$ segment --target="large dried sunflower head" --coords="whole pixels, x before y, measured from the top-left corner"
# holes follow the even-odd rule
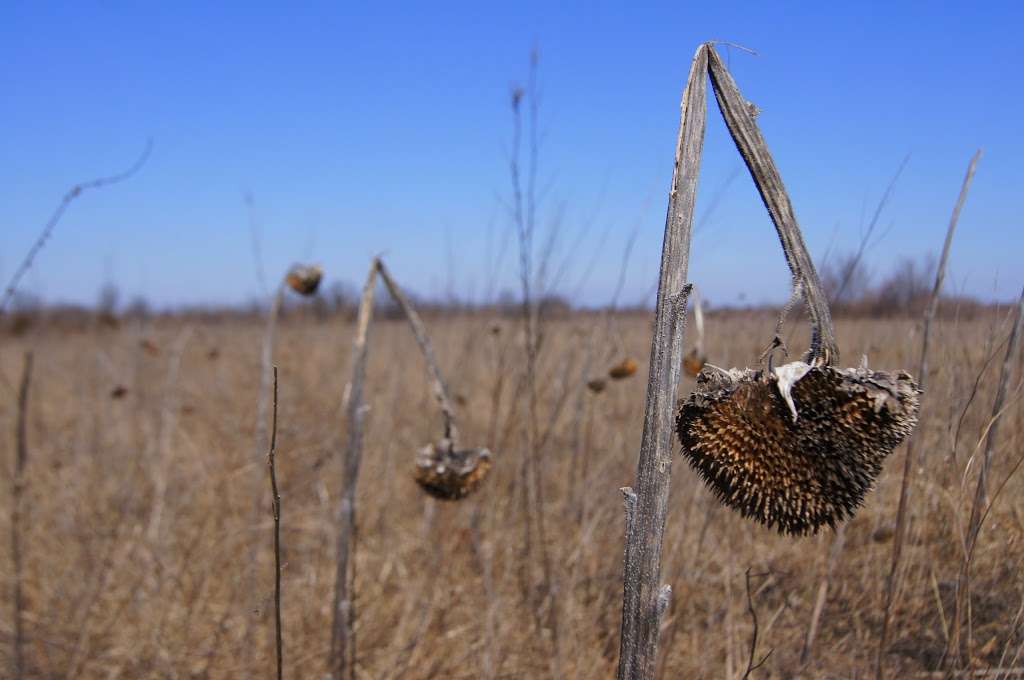
[[[797,362],[768,371],[706,368],[699,374],[697,388],[679,408],[676,424],[684,455],[721,501],[746,516],[788,534],[814,533],[823,525],[833,526],[852,516],[879,475],[884,460],[916,426],[919,390],[912,377],[904,372],[891,374],[860,369],[840,369]]]
[[[315,294],[320,284],[323,273],[322,268],[316,265],[295,265],[287,272],[286,281],[289,287],[298,294],[305,296],[311,296]]]
[[[464,449],[455,449],[450,440],[444,439],[437,443],[425,446],[418,452],[414,475],[415,481],[429,494],[442,500],[460,500],[477,489],[492,468],[491,453],[486,448]]]

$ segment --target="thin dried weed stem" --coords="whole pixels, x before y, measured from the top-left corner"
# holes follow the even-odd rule
[[[35,258],[45,245],[69,205],[85,191],[117,184],[130,178],[142,168],[148,159],[154,143],[149,139],[138,159],[126,170],[116,174],[91,180],[74,185],[63,196],[57,207],[9,281],[0,300],[0,315],[2,315],[15,295],[20,281],[31,267]]]
[[[271,488],[272,514],[274,524],[273,541],[274,556],[275,560],[274,573],[275,589],[274,593],[276,660],[276,672],[278,680],[283,680],[283,647],[281,609],[281,552],[280,535],[281,513],[281,499],[278,489],[276,470],[276,449],[278,402],[278,367],[273,366],[273,390],[272,421],[270,441],[267,457],[267,463]]]
[[[948,640],[945,654],[946,662],[955,667],[963,666],[962,633],[963,617],[970,607],[970,574],[977,542],[987,510],[987,489],[993,454],[998,440],[999,424],[1004,411],[1010,379],[1017,356],[1024,314],[1024,290],[1022,290],[1018,303],[1015,321],[1010,334],[998,382],[990,420],[987,431],[982,435],[985,439],[985,447],[980,466],[963,548],[963,556],[956,584],[955,601],[951,635]],[[966,654],[968,663],[972,658],[971,631],[969,626]]]
[[[23,549],[26,514],[23,500],[26,489],[26,471],[28,460],[27,433],[27,417],[28,399],[33,367],[33,354],[26,351],[17,400],[15,439],[15,461],[11,492],[12,500],[10,523],[11,556],[13,569],[13,622],[14,632],[12,640],[13,652],[13,677],[17,680],[21,680],[25,675],[24,647],[25,639],[25,616],[26,604],[23,591]]]
[[[916,469],[916,440],[912,435],[907,444],[897,512],[891,564],[885,587],[883,621],[876,658],[875,680],[884,679],[884,660],[888,645],[892,615],[898,588],[899,571],[907,529],[911,488]],[[928,358],[932,325],[938,306],[953,238],[960,214],[967,197],[981,153],[980,148],[970,160],[946,233],[933,287],[923,319],[922,341],[917,374],[920,389],[924,390],[928,375]]]

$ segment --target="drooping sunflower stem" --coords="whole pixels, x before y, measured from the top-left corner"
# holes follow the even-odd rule
[[[812,260],[803,239],[792,205],[771,154],[755,120],[756,108],[743,97],[721,59],[713,47],[713,43],[708,43],[708,68],[714,92],[727,127],[754,181],[776,229],[792,274],[794,287],[802,293],[812,325],[811,347],[805,360],[808,364],[833,365],[838,361],[839,353],[828,303]]]

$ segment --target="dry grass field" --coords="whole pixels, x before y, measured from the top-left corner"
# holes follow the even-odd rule
[[[0,338],[0,451],[5,481],[13,471],[17,391],[25,349],[36,361],[28,399],[24,539],[25,664],[28,678],[272,678],[274,645],[272,524],[265,452],[256,448],[262,326],[254,321],[139,321],[72,333],[42,328]],[[527,534],[521,483],[528,423],[523,392],[524,356],[520,321],[481,314],[425,318],[458,408],[463,442],[494,451],[494,470],[479,490],[460,502],[440,502],[426,497],[411,478],[416,449],[438,438],[440,423],[422,359],[404,322],[375,321],[366,384],[366,441],[355,509],[358,529],[355,563],[357,677],[362,678],[609,678],[615,673],[622,597],[623,505],[619,488],[633,483],[643,416],[651,315],[576,315],[544,322],[539,360],[537,427],[546,544]],[[758,659],[772,653],[751,678],[873,678],[905,446],[895,452],[865,506],[843,530],[804,538],[782,537],[720,506],[681,457],[676,457],[662,573],[675,595],[662,623],[660,678],[741,678],[746,672],[756,611]],[[947,313],[935,322],[930,373],[917,434],[921,465],[911,498],[912,514],[886,668],[899,679],[936,668],[945,649],[976,475],[978,446],[989,421],[1011,315],[1005,309],[966,320]],[[353,322],[337,318],[318,321],[292,314],[281,319],[274,359],[281,372],[277,464],[282,501],[283,615],[286,678],[323,678],[330,642],[338,499],[342,483],[343,395],[349,376]],[[1024,471],[1009,477],[1024,450],[1024,419],[1018,358],[995,450],[985,520],[971,571],[971,599],[963,646],[973,668],[1024,667]],[[844,366],[867,354],[872,368],[915,370],[921,325],[915,320],[836,320]],[[720,366],[754,365],[773,333],[774,316],[733,312],[708,317],[706,345],[710,362]],[[6,484],[0,495],[0,579],[0,668],[12,667],[11,495]],[[595,392],[585,384],[628,355],[639,361],[637,374]],[[816,598],[828,586],[813,644],[806,644]],[[795,355],[807,345],[799,333],[789,341]],[[684,375],[680,398],[694,386]]]

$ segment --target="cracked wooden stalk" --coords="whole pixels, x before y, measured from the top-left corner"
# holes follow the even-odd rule
[[[839,358],[829,307],[818,276],[801,234],[792,205],[767,145],[755,121],[755,107],[743,97],[718,54],[709,44],[708,69],[718,104],[729,131],[754,181],[776,229],[792,274],[794,286],[802,292],[812,326],[811,346],[805,361],[810,364],[833,365]]]
[[[705,43],[696,50],[682,98],[680,124],[665,227],[642,439],[634,487],[624,491],[628,507],[624,561],[624,583],[619,662],[617,676],[618,680],[651,679],[655,672],[660,615],[668,604],[669,592],[661,587],[660,578],[662,544],[670,488],[676,391],[680,380],[687,288],[686,279],[698,174],[706,120],[706,74],[710,47]]]
[[[364,408],[362,395],[365,378],[368,349],[368,338],[372,317],[378,260],[373,259],[362,292],[352,352],[352,376],[344,395],[347,437],[344,462],[345,475],[342,495],[337,514],[339,526],[332,628],[328,675],[335,680],[343,678],[347,663],[351,665],[353,678],[355,663],[355,647],[354,628],[355,611],[352,593],[354,578],[350,580],[348,567],[355,537],[355,494],[362,454]]]

